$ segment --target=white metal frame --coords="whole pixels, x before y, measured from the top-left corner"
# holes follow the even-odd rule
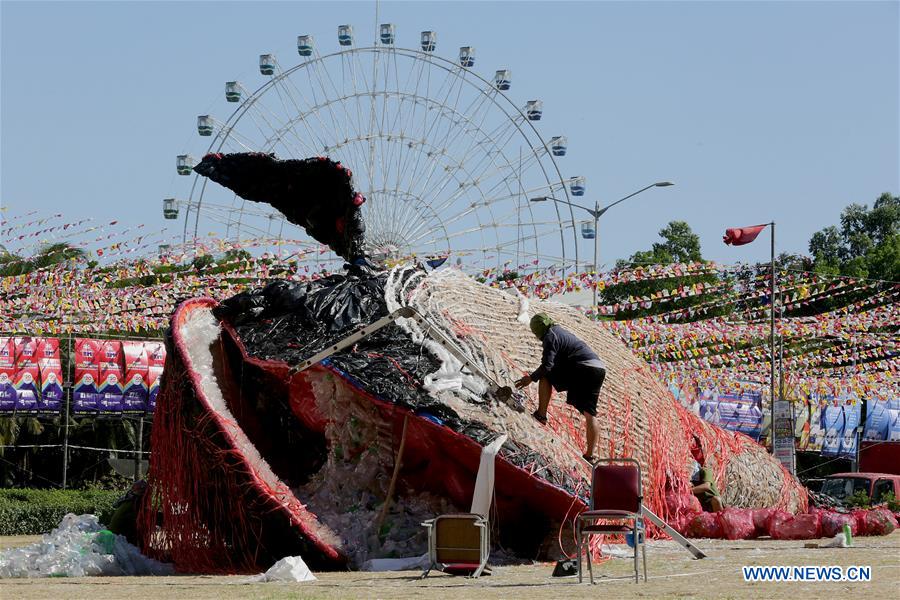
[[[554,201],[552,211],[533,207],[526,197],[535,193],[567,199],[570,191],[549,146],[521,107],[476,72],[432,52],[377,43],[370,47],[338,46],[340,50],[323,56],[315,45],[312,55],[285,71],[275,60],[275,73],[253,92],[242,91],[242,101],[225,121],[212,120],[215,129],[207,152],[263,151],[294,158],[327,154],[353,169],[356,186],[366,197],[367,239],[381,247],[396,247],[402,255],[470,255],[464,262],[473,269],[506,264],[571,266],[579,262],[577,222],[571,208]],[[201,219],[226,225],[225,238],[255,236],[266,230],[270,236],[304,237],[276,211],[267,225],[260,214],[273,210],[232,196],[230,212],[214,208],[227,203],[219,186],[207,187],[207,179],[195,176],[185,202],[183,240],[185,244],[201,235]]]

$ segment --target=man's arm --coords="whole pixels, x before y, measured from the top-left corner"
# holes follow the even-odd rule
[[[698,495],[696,494],[701,494],[705,492],[712,492],[711,486],[709,482],[705,482],[698,485],[693,486],[692,489],[693,494]]]

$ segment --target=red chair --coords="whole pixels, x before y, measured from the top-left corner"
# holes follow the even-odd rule
[[[639,582],[638,565],[638,547],[642,550],[644,581],[647,581],[646,560],[646,551],[643,538],[644,520],[642,513],[642,482],[640,465],[636,460],[628,458],[619,459],[599,459],[593,468],[590,505],[588,510],[580,514],[576,520],[576,536],[578,547],[578,579],[582,582],[582,553],[591,536],[606,534],[631,534],[634,541],[634,563],[635,583]],[[589,546],[587,556],[591,584],[594,582]]]

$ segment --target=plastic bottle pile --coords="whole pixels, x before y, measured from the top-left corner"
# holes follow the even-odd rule
[[[70,513],[64,517],[59,527],[44,535],[41,541],[31,545],[0,552],[0,578],[73,577],[107,575],[170,575],[175,572],[172,566],[143,556],[137,547],[127,542],[124,537],[112,533],[102,527],[94,515],[75,515]]]

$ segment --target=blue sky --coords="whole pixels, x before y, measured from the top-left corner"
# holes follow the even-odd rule
[[[383,3],[379,21],[396,23],[401,45],[414,46],[422,29],[438,30],[438,54],[452,59],[460,45],[477,46],[476,71],[489,78],[496,68],[509,67],[515,76],[512,94],[520,103],[535,97],[544,100],[543,134],[566,133],[570,153],[560,161],[565,174],[588,177],[587,202],[607,203],[656,180],[671,179],[677,186],[652,190],[607,212],[599,232],[602,263],[649,247],[668,220],[685,219],[701,237],[705,257],[725,262],[767,260],[768,242],[733,249],[720,242],[725,228],[777,220],[780,251],[804,252],[812,232],[838,222],[841,209],[851,202],[870,203],[884,190],[900,194],[900,76],[897,2],[605,2]],[[33,209],[64,212],[74,220],[86,215],[163,227],[159,201],[184,189],[173,167],[175,155],[189,149],[202,155],[195,128],[196,115],[223,109],[222,84],[231,78],[262,84],[257,68],[258,54],[272,51],[289,64],[297,63],[296,35],[313,33],[321,45],[336,48],[335,29],[342,22],[354,23],[359,38],[373,38],[374,3],[249,2],[1,2],[2,27],[0,201],[12,214]],[[590,243],[582,240],[581,252],[590,253]]]

